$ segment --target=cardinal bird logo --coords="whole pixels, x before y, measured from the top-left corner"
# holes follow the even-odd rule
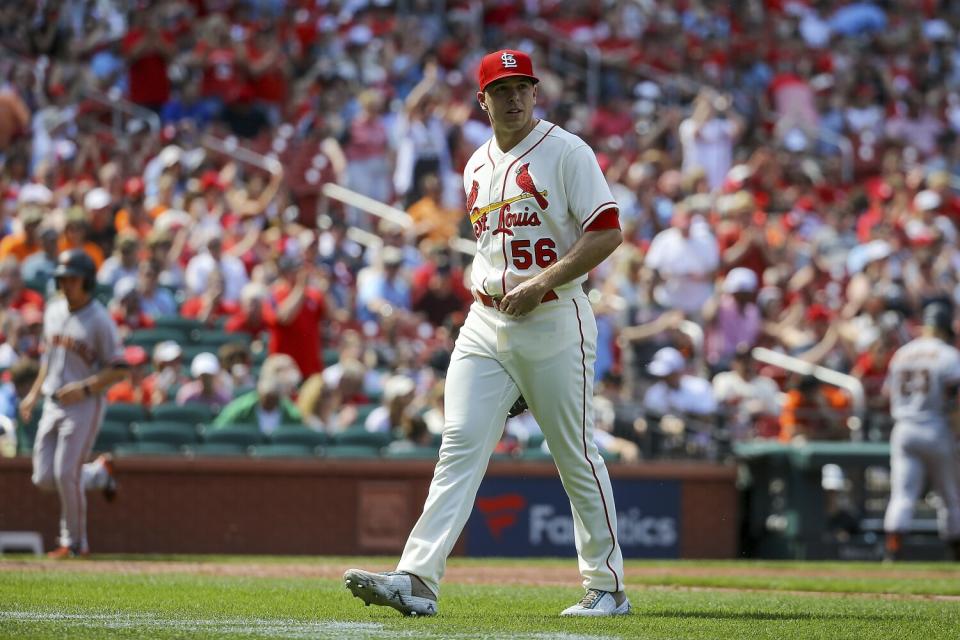
[[[528,170],[529,163],[523,165],[517,170],[516,183],[524,192],[533,196],[536,200],[538,206],[543,210],[548,209],[548,202],[544,195],[538,191]]]
[[[477,181],[474,180],[469,194],[467,198],[466,205],[467,211],[471,211],[473,208],[475,203],[478,196],[479,185]]]

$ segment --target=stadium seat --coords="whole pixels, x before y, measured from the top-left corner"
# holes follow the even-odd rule
[[[37,421],[32,421],[26,424],[18,423],[17,434],[17,449],[18,455],[30,455],[32,451],[34,442],[38,428]]]
[[[107,306],[113,297],[114,291],[114,286],[107,284],[97,283],[94,290],[94,297],[98,300],[105,306]]]
[[[250,455],[257,458],[295,458],[314,457],[318,453],[318,448],[302,444],[263,444],[250,447]]]
[[[336,445],[352,445],[369,446],[380,448],[388,445],[393,439],[390,433],[369,432],[361,426],[353,426],[342,432],[333,435],[333,440]]]
[[[139,346],[150,352],[157,343],[170,340],[181,343],[185,341],[186,334],[178,330],[167,328],[156,328],[152,329],[134,330],[125,342],[127,346]]]
[[[301,425],[283,425],[272,434],[269,439],[272,444],[283,445],[301,445],[313,448],[330,444],[331,440],[330,436],[323,432],[315,431]]]
[[[323,348],[322,356],[324,367],[328,367],[334,365],[339,361],[340,355],[339,349],[332,347]]]
[[[521,459],[527,461],[552,461],[553,459],[551,452],[546,451],[539,447],[531,449],[527,448],[521,455]]]
[[[174,421],[197,425],[208,423],[214,418],[214,412],[212,408],[205,404],[193,403],[182,405],[167,402],[157,405],[152,410],[153,419],[157,421]]]
[[[380,453],[380,449],[374,446],[354,445],[332,445],[324,449],[324,456],[328,458],[378,458]]]
[[[177,315],[173,316],[159,316],[154,318],[155,326],[156,329],[170,329],[175,330],[187,336],[192,331],[206,329],[206,325],[202,322],[193,318],[187,318]]]
[[[545,436],[541,433],[536,434],[531,434],[528,439],[526,444],[526,448],[529,449],[540,448],[545,440]]]
[[[615,453],[601,450],[600,453],[602,458],[607,462],[617,462],[621,459],[618,453]]]
[[[266,439],[257,426],[236,424],[220,427],[207,426],[203,430],[204,441],[211,443],[230,443],[247,447],[264,443]]]
[[[142,442],[157,442],[169,444],[177,447],[198,443],[199,439],[195,426],[177,422],[147,422],[133,425],[132,431],[137,441]]]
[[[368,404],[357,405],[357,417],[354,423],[355,426],[363,426],[366,420],[373,411],[377,408],[378,404],[372,403],[366,403]]]
[[[184,447],[183,451],[186,455],[194,457],[245,457],[247,454],[247,448],[241,445],[229,443],[217,443],[203,442]]]
[[[200,353],[207,352],[216,354],[218,348],[209,345],[188,343],[181,345],[183,353],[183,361],[185,369],[188,370],[193,359]]]
[[[49,279],[48,277],[41,276],[28,279],[24,279],[24,286],[42,295],[46,296]]]
[[[429,460],[437,460],[439,456],[439,449],[431,446],[417,446],[398,448],[388,446],[382,450],[383,457],[388,459]]]
[[[105,412],[105,420],[112,422],[123,422],[127,424],[144,422],[149,420],[147,412],[144,406],[140,404],[128,403],[115,403],[107,405]]]
[[[211,351],[215,352],[225,344],[236,342],[241,342],[247,344],[252,343],[252,338],[249,334],[243,333],[231,333],[221,329],[198,329],[190,332],[190,339],[194,344],[206,346]]]
[[[114,455],[118,457],[145,456],[174,456],[180,454],[180,449],[176,445],[159,442],[133,442],[117,445],[113,451]]]
[[[98,432],[93,446],[93,450],[99,452],[110,451],[117,445],[127,443],[133,441],[129,423],[105,421]]]

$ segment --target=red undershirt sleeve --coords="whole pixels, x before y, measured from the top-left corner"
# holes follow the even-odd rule
[[[615,207],[611,207],[598,214],[590,224],[585,229],[586,232],[610,229],[620,229],[618,214],[618,209]]]

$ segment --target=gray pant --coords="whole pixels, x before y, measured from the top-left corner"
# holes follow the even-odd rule
[[[85,551],[89,549],[86,528],[86,507],[85,490],[95,488],[94,478],[98,475],[93,468],[84,469],[84,463],[89,455],[104,415],[105,403],[102,397],[97,397],[64,407],[48,398],[44,403],[33,452],[33,483],[42,490],[58,492],[61,506],[60,529],[60,545]]]
[[[925,476],[929,474],[931,486],[940,498],[941,504],[938,508],[938,527],[942,538],[949,540],[960,540],[960,463],[954,436],[946,425],[916,425],[897,422],[891,434],[891,496],[884,519],[884,527],[887,532],[907,532],[910,527],[915,504],[924,488]]]

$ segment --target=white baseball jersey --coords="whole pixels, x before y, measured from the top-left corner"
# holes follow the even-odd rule
[[[566,254],[596,217],[616,204],[591,148],[580,138],[547,121],[541,119],[529,135],[507,153],[502,152],[492,138],[474,153],[464,170],[464,186],[467,197],[467,208],[478,244],[472,268],[472,284],[475,289],[492,296],[502,296],[520,283],[531,278]],[[586,275],[567,283],[564,288],[580,286]]]
[[[83,380],[109,366],[122,361],[122,348],[115,323],[103,305],[95,299],[78,311],[70,312],[65,296],[58,296],[48,304],[44,318],[44,349],[43,358],[48,368],[42,389],[44,396],[51,396],[65,384]]]
[[[919,425],[945,425],[946,415],[950,409],[945,392],[948,386],[960,384],[960,351],[937,338],[923,337],[914,340],[900,348],[895,354],[890,363],[886,384],[890,392],[892,417],[898,422],[907,422]]]

